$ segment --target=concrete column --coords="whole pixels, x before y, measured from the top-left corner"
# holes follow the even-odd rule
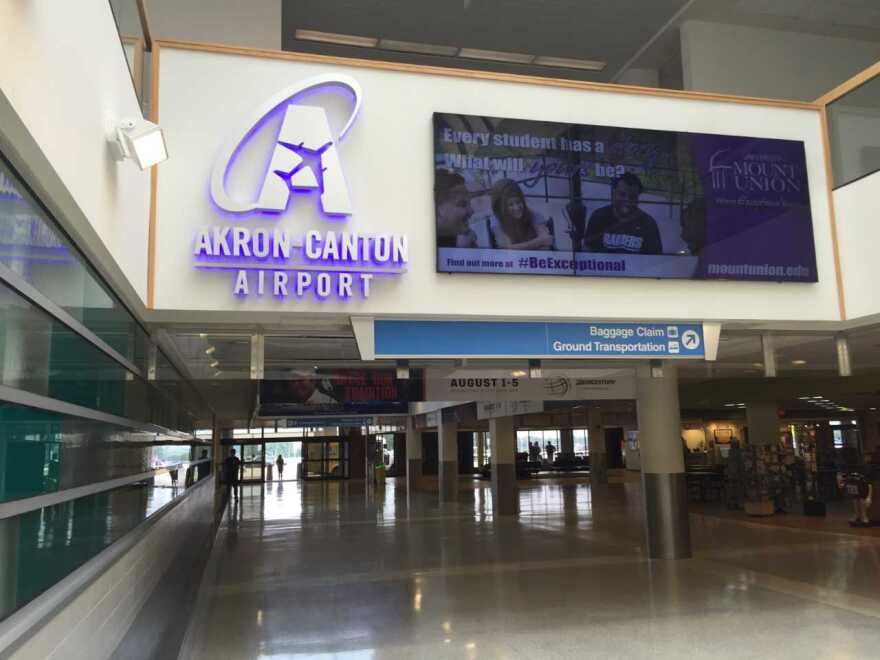
[[[689,558],[691,554],[686,481],[681,440],[681,425],[676,367],[667,363],[660,369],[644,367],[637,370],[637,398],[643,490],[645,499],[646,529],[648,550],[650,558],[673,559]]]
[[[441,504],[455,502],[457,498],[458,464],[457,423],[441,421],[438,427],[438,456],[439,500]]]
[[[591,485],[604,485],[608,483],[607,468],[607,455],[606,451],[604,427],[602,426],[601,409],[592,405],[588,410],[588,444],[590,463]]]
[[[874,411],[866,411],[863,417],[863,452],[866,458],[876,450],[880,445],[880,412]]]
[[[573,429],[560,429],[560,453],[574,455],[574,448]]]
[[[516,446],[516,436],[513,417],[491,419],[489,425],[493,443],[493,449],[491,457],[491,483],[493,499],[493,511],[496,516],[516,515],[518,507],[515,460]]]
[[[410,416],[406,422],[406,455],[407,459],[406,474],[407,493],[412,494],[417,488],[420,479],[423,473],[422,440],[420,432],[416,430],[414,422],[414,417]]]
[[[753,446],[775,446],[779,437],[779,421],[776,402],[746,402],[746,413],[749,443]]]

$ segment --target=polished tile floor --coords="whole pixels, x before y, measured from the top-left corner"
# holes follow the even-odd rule
[[[492,520],[490,490],[484,481],[463,489],[458,504],[440,509],[433,493],[419,493],[408,503],[405,489],[392,483],[367,493],[362,482],[286,483],[245,487],[242,498],[230,509],[217,538],[182,657],[215,660],[229,658],[318,659],[551,658],[833,658],[878,658],[880,643],[880,539],[764,525],[706,515],[692,516],[695,557],[686,561],[649,561],[644,554],[639,483],[621,483],[591,490],[588,479],[534,480],[519,489],[521,512],[517,519]]]

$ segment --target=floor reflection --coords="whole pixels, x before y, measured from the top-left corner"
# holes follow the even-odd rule
[[[383,487],[368,487],[362,482],[288,482],[244,487],[240,503],[222,528],[215,549],[219,574],[204,586],[203,603],[195,622],[193,658],[427,658],[640,657],[871,657],[880,639],[880,546],[873,540],[739,524],[735,521],[694,519],[695,560],[680,562],[651,562],[644,553],[642,494],[638,480],[592,488],[588,478],[535,479],[519,483],[519,516],[494,519],[490,482],[461,477],[458,503],[440,506],[436,491],[406,492],[404,480],[389,479]],[[719,625],[693,625],[709,617]]]

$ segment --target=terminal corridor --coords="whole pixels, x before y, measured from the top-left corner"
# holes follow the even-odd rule
[[[644,555],[639,482],[615,483],[592,492],[588,479],[535,480],[520,487],[520,517],[492,521],[491,490],[481,481],[461,480],[458,503],[438,508],[435,493],[418,492],[409,503],[404,489],[395,482],[365,495],[362,482],[288,483],[244,487],[241,498],[229,506],[212,553],[182,658],[484,658],[587,657],[596,658],[766,657],[767,641],[781,630],[791,631],[788,643],[773,650],[774,658],[862,658],[872,656],[880,611],[880,538],[756,525],[709,516],[693,516],[694,560],[652,563]]]

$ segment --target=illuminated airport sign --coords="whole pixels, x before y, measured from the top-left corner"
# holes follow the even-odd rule
[[[201,228],[195,234],[192,253],[198,270],[231,272],[231,292],[239,298],[271,296],[280,299],[369,299],[375,277],[395,276],[405,272],[408,261],[408,238],[399,234],[363,234],[342,229],[354,213],[341,162],[339,146],[353,124],[363,101],[359,83],[345,75],[324,75],[306,79],[272,96],[247,117],[222,148],[212,170],[209,187],[211,202],[225,224]],[[352,101],[340,131],[334,136],[326,109],[315,104],[315,94],[341,94]],[[265,150],[265,133],[274,134],[258,180],[254,179],[255,148]],[[318,217],[318,227],[303,221],[307,214]]]

